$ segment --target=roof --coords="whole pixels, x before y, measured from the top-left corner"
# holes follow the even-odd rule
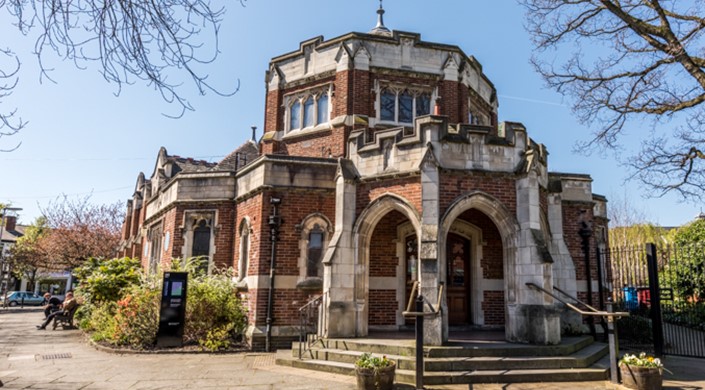
[[[23,237],[27,225],[20,225],[16,225],[14,230],[7,231],[3,227],[0,232],[1,236],[0,237],[0,241],[5,242],[16,242],[18,238]]]
[[[259,156],[259,149],[255,141],[249,140],[228,155],[216,165],[214,169],[217,170],[236,171],[253,161]]]

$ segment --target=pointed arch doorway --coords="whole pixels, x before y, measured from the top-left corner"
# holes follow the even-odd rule
[[[458,234],[453,233],[449,233],[446,242],[446,272],[447,290],[446,295],[448,311],[448,322],[450,326],[456,326],[469,325],[473,323],[471,314],[472,306],[472,286],[471,279],[472,275],[471,262],[471,240]]]

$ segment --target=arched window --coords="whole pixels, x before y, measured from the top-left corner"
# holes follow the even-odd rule
[[[191,256],[199,259],[199,264],[198,269],[206,273],[208,272],[209,268],[210,250],[211,232],[211,228],[205,219],[202,219],[196,222],[193,231],[193,240]]]
[[[380,121],[408,124],[413,123],[416,117],[430,114],[432,96],[431,92],[400,86],[389,86],[380,88],[378,98],[379,108],[378,113]]]
[[[317,123],[320,124],[325,123],[329,121],[328,94],[324,93],[319,96],[318,99],[317,114],[318,118],[317,119]]]
[[[413,122],[413,111],[414,97],[408,92],[410,91],[404,90],[399,96],[399,114],[398,121],[404,123],[409,123]]]
[[[323,214],[315,213],[308,216],[296,227],[300,234],[299,245],[300,251],[300,255],[298,263],[299,269],[299,281],[296,288],[315,290],[321,290],[324,274],[324,266],[323,262],[327,246],[332,234],[332,224]]]
[[[315,113],[314,100],[313,96],[309,96],[304,102],[303,123],[303,127],[310,127],[315,125],[314,121],[315,117]]]
[[[430,94],[426,93],[422,93],[416,97],[416,116],[430,115],[430,106],[431,98]]]
[[[323,253],[322,249],[325,236],[325,233],[317,223],[309,233],[306,273],[306,277],[323,277],[322,257]]]
[[[332,96],[332,84],[316,87],[308,90],[300,91],[284,97],[284,107],[286,107],[288,118],[288,122],[286,131],[293,131],[305,129],[323,129],[330,120],[330,103]]]
[[[248,219],[243,219],[240,225],[240,243],[239,247],[238,268],[237,282],[242,282],[247,276],[249,265],[250,237],[250,228]]]
[[[301,104],[298,99],[292,104],[292,105],[290,109],[290,129],[292,130],[299,129],[300,127],[300,122]]]
[[[380,119],[386,121],[396,121],[396,114],[395,116],[396,108],[396,93],[388,89],[384,89],[381,93],[380,102]]]

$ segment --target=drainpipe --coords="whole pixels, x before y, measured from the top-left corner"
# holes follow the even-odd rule
[[[274,286],[275,277],[276,251],[279,229],[281,222],[281,218],[278,212],[278,208],[281,203],[281,199],[279,198],[271,197],[270,202],[274,208],[268,220],[268,224],[270,228],[271,250],[269,283],[267,307],[266,328],[266,333],[265,348],[266,352],[271,352],[271,329],[273,320],[272,316],[273,308]]]

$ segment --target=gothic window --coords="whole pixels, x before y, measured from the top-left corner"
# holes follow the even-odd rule
[[[293,131],[303,129],[313,128],[317,126],[327,124],[330,120],[330,103],[331,85],[326,87],[306,91],[285,97],[288,119],[288,127],[287,131]]]
[[[332,225],[328,219],[323,215],[319,213],[314,213],[305,218],[300,225],[297,225],[297,230],[300,231],[300,239],[299,243],[300,255],[298,263],[299,269],[299,282],[296,287],[307,289],[318,289],[322,288],[322,280],[324,276],[324,266],[323,261],[326,249],[332,233]]]
[[[317,115],[317,123],[321,124],[322,123],[327,123],[329,120],[328,98],[328,94],[323,94],[318,98]]]
[[[213,255],[215,251],[214,242],[214,224],[216,213],[214,210],[186,211],[184,215],[184,224],[181,228],[184,239],[182,249],[182,259],[192,261],[197,264],[197,269],[205,273],[210,273],[212,269],[212,265]]]
[[[378,96],[379,106],[378,116],[380,120],[384,122],[407,123],[412,123],[416,117],[430,114],[431,93],[407,88],[386,87],[382,88]]]
[[[301,104],[299,100],[297,100],[299,99],[295,100],[290,109],[290,129],[299,129],[300,127],[300,118]]]
[[[149,245],[151,249],[149,260],[149,272],[153,274],[157,272],[161,259],[162,238],[162,234],[161,227],[153,227],[150,231],[148,237],[149,241]]]
[[[380,116],[381,120],[388,121],[396,121],[396,114],[395,116],[396,108],[396,93],[388,89],[384,89],[381,94],[381,102],[380,107],[381,111]]]
[[[307,277],[323,277],[322,256],[322,252],[324,237],[325,233],[317,223],[309,233],[307,260]]]
[[[240,282],[244,280],[247,276],[247,272],[249,265],[250,237],[250,228],[248,219],[243,219],[240,225],[240,242],[239,249],[238,268],[238,272],[237,281]]]

